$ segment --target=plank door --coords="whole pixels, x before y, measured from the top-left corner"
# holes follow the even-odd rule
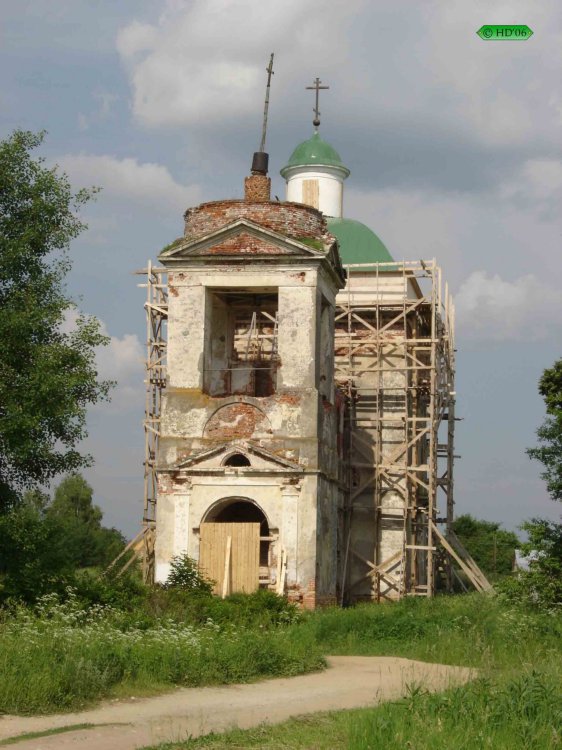
[[[221,595],[225,589],[225,572],[227,572],[227,582],[226,589],[227,593],[243,592],[250,593],[259,588],[260,523],[202,523],[200,529],[200,545],[199,568],[208,578],[215,582],[213,592],[217,595]],[[231,537],[230,562],[226,565],[227,541]]]

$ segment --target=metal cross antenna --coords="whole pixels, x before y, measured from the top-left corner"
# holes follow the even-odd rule
[[[315,90],[315,107],[312,109],[315,113],[315,118],[313,122],[314,127],[317,128],[320,126],[320,121],[319,100],[319,90],[326,90],[330,88],[329,86],[321,85],[321,80],[317,77],[314,82],[313,86],[307,86],[306,89],[309,90]]]
[[[261,143],[259,151],[264,153],[265,146],[267,125],[269,101],[269,97],[271,81],[271,78],[274,73],[273,69],[273,65],[274,53],[271,53],[269,65],[266,69],[268,76],[266,90],[266,94],[264,108],[264,112]]]

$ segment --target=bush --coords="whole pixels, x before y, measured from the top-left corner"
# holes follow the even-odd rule
[[[178,588],[189,591],[193,591],[202,594],[211,594],[215,583],[206,578],[200,571],[195,561],[186,554],[178,556],[174,556],[171,561],[171,570],[165,584],[165,588]]]
[[[222,625],[230,624],[237,627],[252,628],[258,627],[267,628],[294,623],[300,619],[300,614],[295,605],[289,603],[286,599],[266,590],[259,590],[251,594],[235,594],[223,599],[203,593],[177,588],[155,587],[147,590],[147,596],[143,603],[143,614],[153,622],[164,617],[180,623],[203,624],[209,620]]]
[[[93,605],[110,605],[125,612],[141,612],[150,590],[142,581],[140,573],[135,568],[120,576],[115,575],[112,571],[101,575],[97,569],[88,569],[77,572],[74,578],[73,588],[79,601],[86,607]]]

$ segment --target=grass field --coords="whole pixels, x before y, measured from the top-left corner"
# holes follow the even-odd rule
[[[267,750],[331,750],[337,748],[352,750],[473,750],[558,750],[562,745],[562,701],[560,695],[560,674],[530,673],[517,677],[477,681],[465,687],[434,695],[414,690],[400,702],[382,705],[376,708],[337,712],[303,717],[271,727],[263,726],[249,730],[238,730],[220,735],[212,735],[178,744],[160,745],[156,750],[241,750],[246,747]]]
[[[0,712],[35,713],[76,709],[113,695],[142,695],[189,685],[232,683],[307,672],[324,667],[324,655],[392,655],[448,664],[477,667],[481,676],[470,685],[433,696],[413,685],[402,701],[364,710],[309,717],[273,727],[201,738],[169,748],[349,748],[357,750],[380,747],[437,750],[495,748],[536,750],[562,749],[562,612],[540,612],[514,606],[501,598],[473,595],[408,600],[388,605],[363,605],[345,610],[333,609],[297,616],[281,602],[258,596],[192,604],[182,609],[182,599],[174,599],[166,617],[160,599],[157,613],[109,606],[82,606],[73,596],[62,605],[52,596],[34,610],[22,607],[4,613],[0,622]]]
[[[481,677],[469,685],[432,696],[413,685],[402,701],[373,708],[304,717],[276,726],[227,733],[160,747],[181,750],[239,748],[253,747],[274,750],[345,748],[352,750],[399,749],[418,750],[552,750],[562,747],[562,618],[560,613],[538,613],[513,608],[497,598],[472,595],[459,597],[444,597],[433,600],[410,600],[387,606],[363,606],[344,611],[334,610],[312,615],[293,628],[322,646],[325,653],[335,654],[392,655],[478,667]]]

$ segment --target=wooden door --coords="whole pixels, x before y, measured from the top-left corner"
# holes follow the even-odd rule
[[[259,588],[260,523],[202,523],[200,529],[200,545],[199,568],[208,578],[215,582],[214,594],[221,595],[239,592],[251,593]]]

